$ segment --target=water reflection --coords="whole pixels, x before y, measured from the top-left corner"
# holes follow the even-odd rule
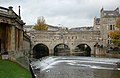
[[[94,70],[94,77],[92,78],[120,78],[120,71],[118,70],[104,70],[106,69],[102,70],[98,69],[100,70]]]

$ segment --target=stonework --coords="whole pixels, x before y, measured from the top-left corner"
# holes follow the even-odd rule
[[[114,10],[105,10],[102,8],[100,12],[100,17],[101,18],[96,18],[95,16],[94,21],[94,30],[99,30],[100,32],[100,38],[98,39],[101,39],[102,45],[107,48],[113,45],[111,39],[109,35],[110,32],[114,30],[118,30],[119,29],[115,26],[116,24],[116,18],[120,16],[119,12],[119,8],[117,8]],[[98,20],[98,19],[99,19],[99,23]]]
[[[49,48],[49,53],[52,54],[54,53],[54,48],[58,45],[63,43],[63,44],[67,45],[70,49],[70,53],[72,54],[75,50],[76,47],[81,44],[85,44],[88,45],[91,49],[91,54],[95,53],[94,52],[94,45],[96,44],[97,40],[97,39],[100,35],[100,32],[99,31],[95,31],[91,30],[90,32],[90,30],[82,31],[75,31],[63,29],[60,29],[56,31],[29,31],[30,33],[31,38],[33,46],[33,47],[38,44],[42,44],[41,43],[45,45]]]
[[[23,39],[24,37],[23,32],[24,34],[23,25],[26,24],[22,21],[20,16],[18,15],[13,11],[11,6],[8,8],[0,7],[0,55],[2,55],[7,54],[9,59],[15,59],[22,56],[23,54],[24,49],[23,47],[24,43],[23,45],[24,40]]]
[[[32,46],[33,48],[36,44],[40,44],[41,43],[46,45],[49,49],[50,54],[53,54],[54,52],[54,47],[59,44],[63,43],[69,46],[71,54],[73,52],[74,52],[76,46],[80,44],[88,44],[86,45],[90,46],[91,50],[91,54],[104,54],[102,55],[106,54],[107,50],[109,47],[109,46],[113,45],[111,41],[111,38],[109,36],[109,32],[113,30],[117,30],[118,28],[115,27],[115,25],[116,21],[115,21],[118,16],[120,16],[119,12],[119,8],[115,8],[117,9],[110,11],[112,10],[109,10],[107,11],[102,8],[100,12],[100,18],[95,17],[94,20],[93,27],[84,27],[74,28],[67,30],[69,29],[65,29],[65,30],[64,32],[61,28],[50,26],[51,27],[50,30],[46,31],[40,31],[30,30],[29,33],[31,37],[33,46]],[[99,46],[99,49],[96,49],[98,48],[94,46]]]

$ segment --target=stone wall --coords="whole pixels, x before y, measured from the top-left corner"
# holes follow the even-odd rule
[[[31,43],[30,36],[29,36],[25,33],[24,32],[23,44],[23,48],[24,52],[23,50],[25,56],[28,56],[28,58],[31,52]]]
[[[13,10],[13,7],[10,6],[9,8],[0,7],[0,55],[2,54],[3,56],[6,52],[7,53],[6,57],[8,54],[8,58],[14,60],[17,58],[22,57],[24,54],[24,50],[25,52],[28,51],[26,52],[30,51],[30,37],[26,37],[26,35],[24,35],[24,32],[23,25],[26,24],[22,21],[20,16],[16,14]]]
[[[70,49],[70,51],[71,53],[75,51],[76,46],[81,45],[79,44],[84,44],[88,45],[91,49],[91,54],[93,54],[94,48],[94,46],[98,40],[96,39],[100,36],[99,31],[73,31],[65,30],[64,32],[60,30],[56,31],[31,31],[30,33],[33,46],[31,47],[35,47],[34,46],[41,43],[47,46],[49,49],[50,54],[51,54],[55,53],[53,52],[56,45],[57,46],[59,44],[63,43],[67,45]]]

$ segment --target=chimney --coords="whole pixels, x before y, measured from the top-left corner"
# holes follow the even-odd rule
[[[20,18],[21,18],[20,11],[20,6],[18,6],[19,9],[18,13]]]

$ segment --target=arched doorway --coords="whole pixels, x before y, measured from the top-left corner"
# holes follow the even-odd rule
[[[79,56],[91,56],[91,50],[90,46],[89,46],[86,44],[79,44],[79,45],[75,47],[75,50],[74,55]]]
[[[55,46],[54,51],[54,55],[57,56],[66,56],[70,55],[70,47],[69,49],[68,45],[64,44],[59,44]]]
[[[43,44],[38,44],[34,46],[33,49],[33,58],[39,59],[40,58],[47,56],[49,56],[49,50],[47,46]]]

